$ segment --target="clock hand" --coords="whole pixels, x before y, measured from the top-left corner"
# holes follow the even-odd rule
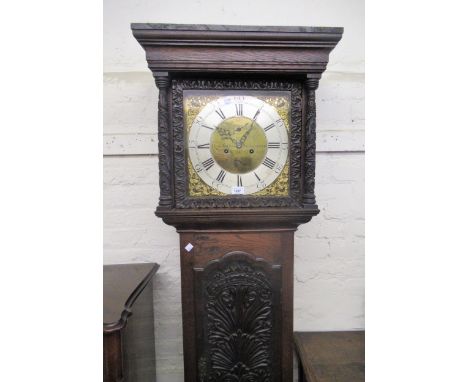
[[[252,119],[252,121],[249,128],[244,134],[241,138],[239,142],[240,143],[240,147],[237,148],[241,148],[244,143],[248,137],[254,126],[253,124],[254,122]]]
[[[247,137],[252,129],[253,125],[253,121],[251,122],[247,122],[245,125],[238,129],[240,130],[247,126],[250,123],[250,127],[249,130],[244,133],[244,135],[242,135],[241,139],[237,141],[236,146],[239,150],[241,148],[247,138]]]
[[[245,128],[247,125],[250,125],[248,124],[252,122],[247,122],[245,125],[240,128],[241,129]]]
[[[249,128],[245,134],[241,137],[241,147],[245,141],[252,130],[254,126],[255,119],[252,119],[252,121]],[[260,107],[254,117],[255,118],[260,112],[263,107],[264,106]]]

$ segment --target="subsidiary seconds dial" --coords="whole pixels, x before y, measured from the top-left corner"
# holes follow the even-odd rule
[[[277,178],[285,166],[288,156],[288,132],[284,123],[274,107],[253,96],[225,96],[209,103],[202,109],[195,119],[191,127],[188,140],[188,147],[189,157],[193,167],[203,181],[208,185],[226,194],[231,194],[240,190],[245,194],[252,194],[265,188]]]

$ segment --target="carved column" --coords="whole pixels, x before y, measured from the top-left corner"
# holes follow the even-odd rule
[[[316,140],[316,114],[315,91],[318,88],[319,78],[314,77],[314,78],[309,77],[305,82],[306,104],[305,135],[305,155],[304,162],[305,166],[304,177],[304,188],[303,201],[304,207],[312,207],[316,208],[315,190],[315,162]]]
[[[173,187],[171,179],[172,163],[172,157],[171,152],[172,144],[169,114],[169,102],[170,78],[168,73],[153,73],[156,84],[159,90],[158,115],[158,136],[159,166],[159,179],[160,193],[158,209],[168,209],[172,208],[173,200]]]

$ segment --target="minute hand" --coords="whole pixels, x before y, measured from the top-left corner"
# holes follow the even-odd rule
[[[253,124],[254,122],[253,120],[249,128],[244,134],[241,138],[239,142],[240,142],[240,146],[242,147],[242,146],[248,137],[254,126]]]

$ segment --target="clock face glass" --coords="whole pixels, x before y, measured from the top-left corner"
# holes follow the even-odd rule
[[[273,91],[269,92],[238,92],[232,93],[196,90],[184,92],[184,110],[189,180],[189,196],[242,195],[282,196],[288,195],[289,187],[289,140],[290,98],[288,92]]]

